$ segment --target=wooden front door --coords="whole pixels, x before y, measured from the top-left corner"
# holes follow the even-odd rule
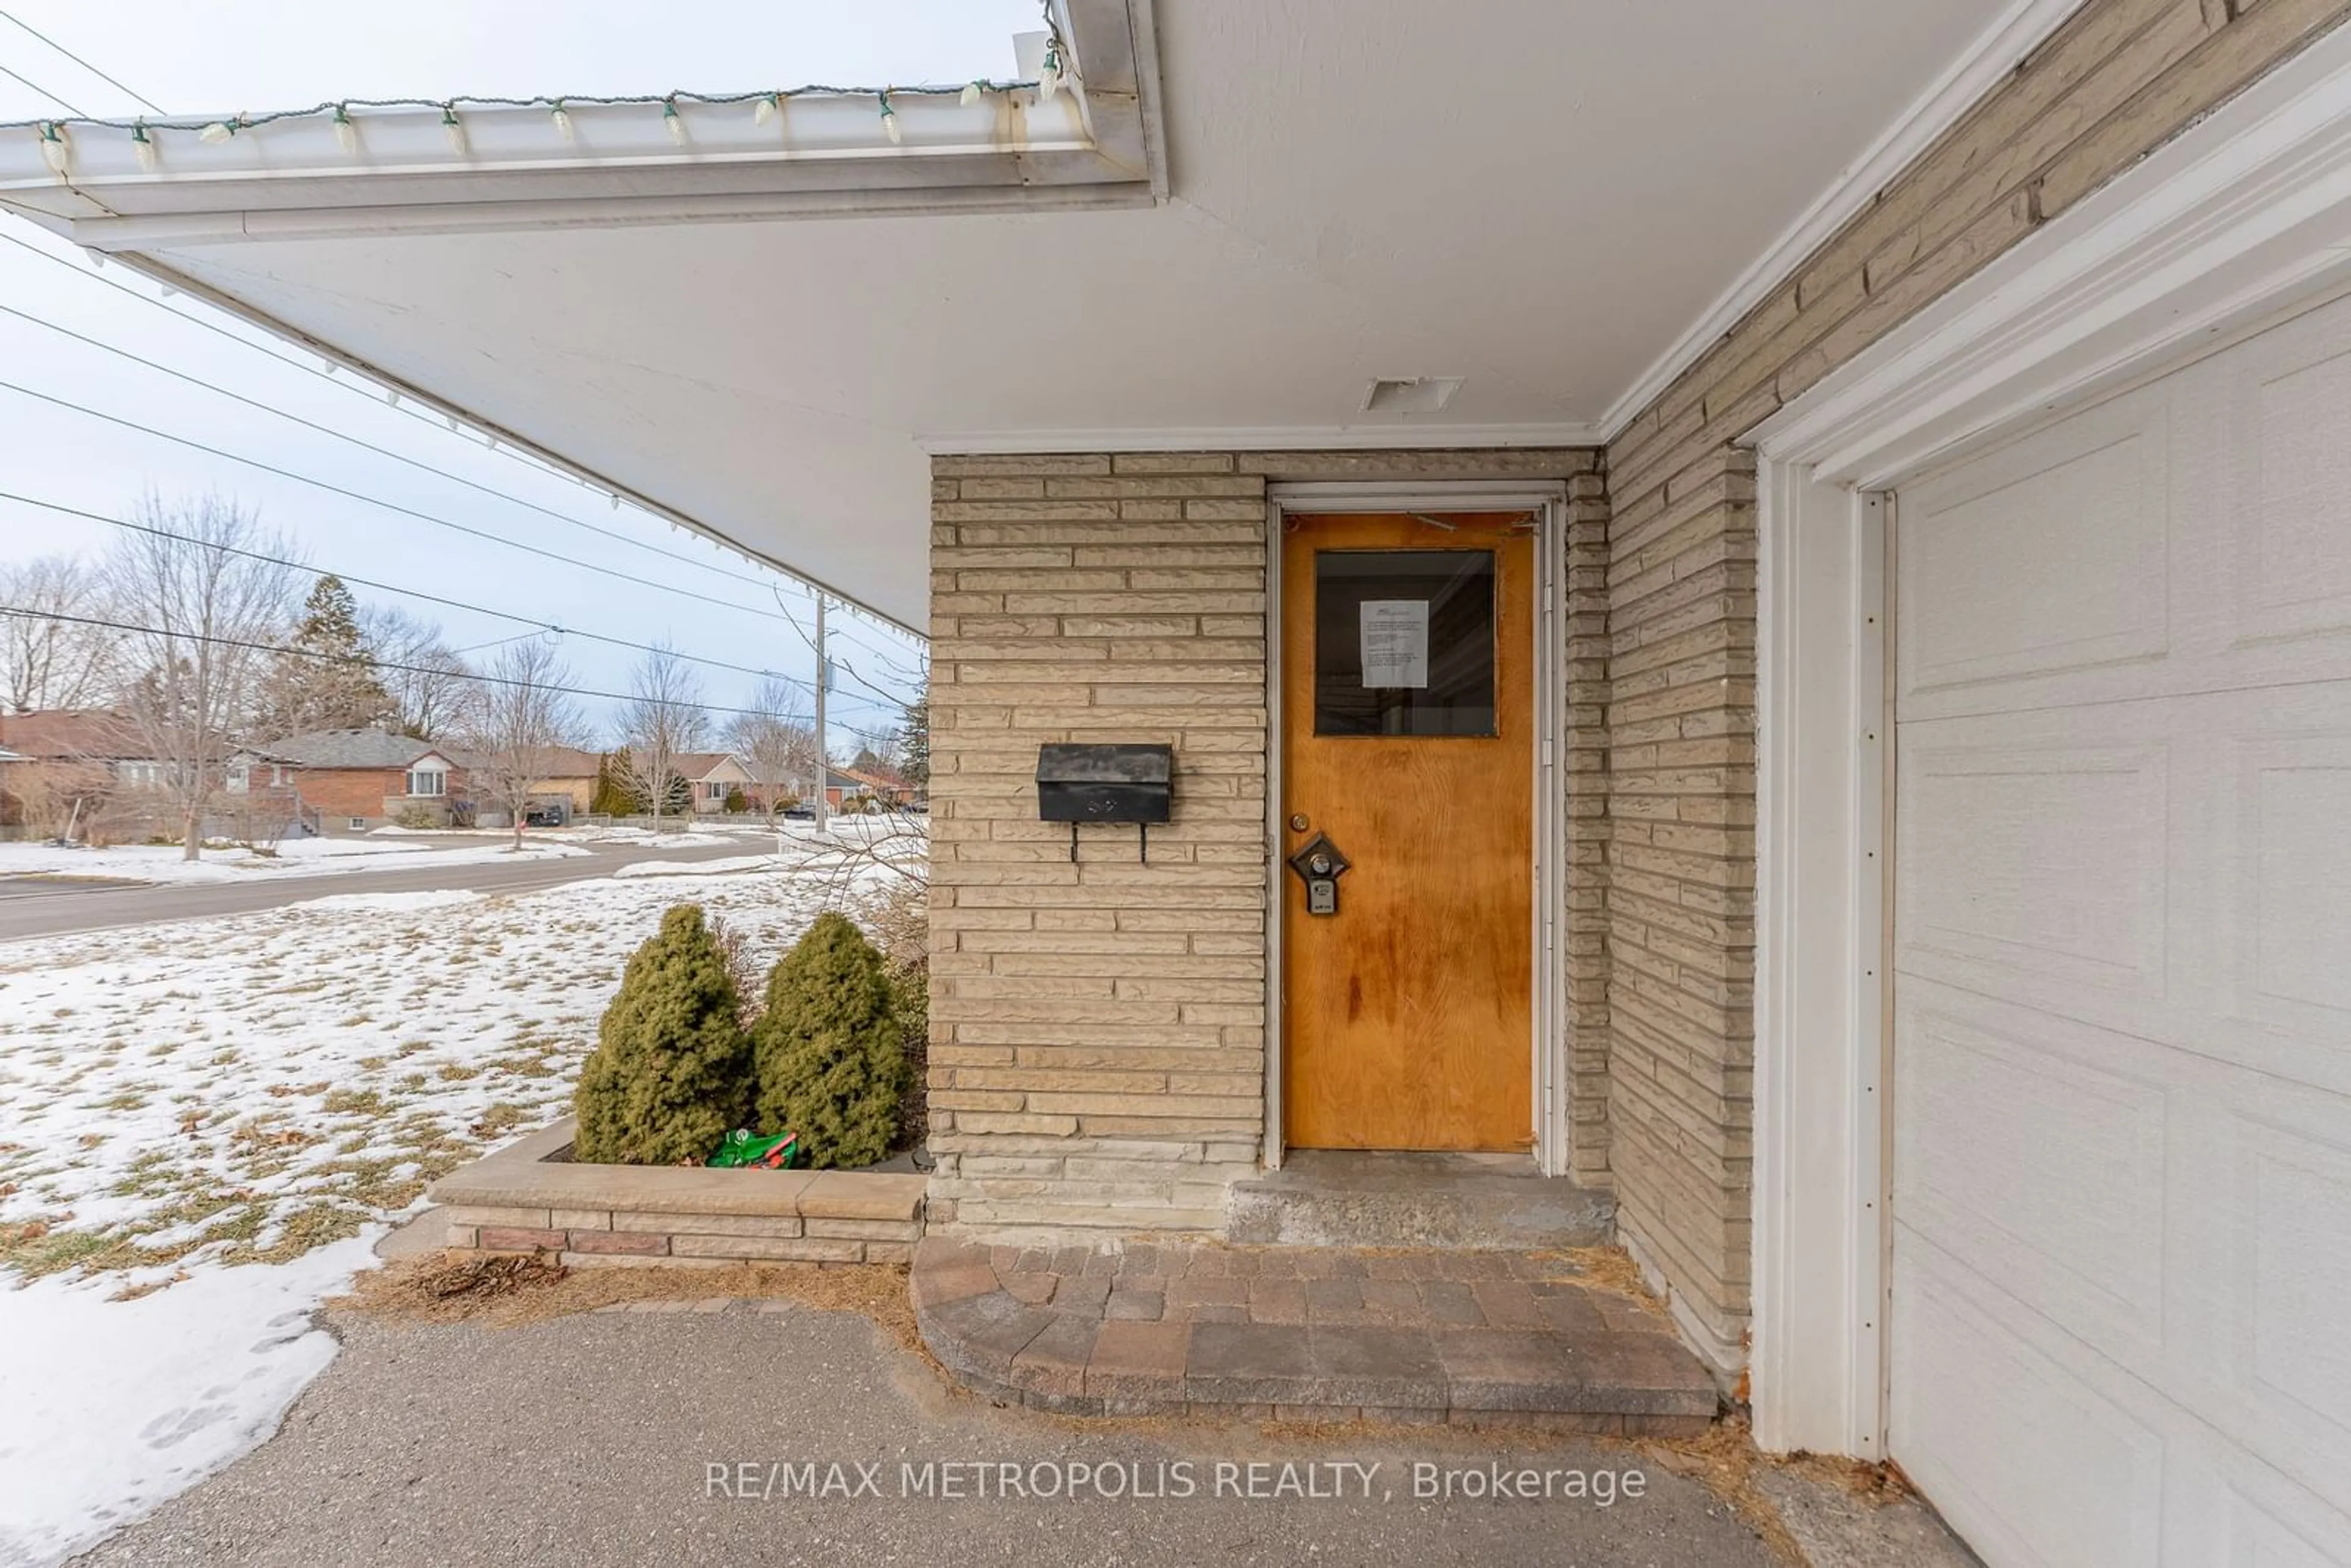
[[[1283,1136],[1292,1148],[1516,1151],[1531,1146],[1535,541],[1530,515],[1292,515],[1284,518],[1281,610],[1282,706],[1281,855],[1292,857],[1322,835],[1348,863],[1336,881],[1336,912],[1310,913],[1307,881],[1282,868]]]

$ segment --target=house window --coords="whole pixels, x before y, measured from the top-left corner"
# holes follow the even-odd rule
[[[226,769],[225,784],[225,789],[231,793],[245,793],[249,789],[250,769],[246,765],[233,765]]]
[[[440,797],[446,793],[446,771],[439,768],[422,768],[410,770],[407,776],[408,794],[413,797]]]
[[[363,830],[367,827],[367,818],[354,816],[347,819],[350,829],[356,831]]]
[[[723,802],[726,792],[726,785],[720,781],[706,781],[704,786],[705,800]]]

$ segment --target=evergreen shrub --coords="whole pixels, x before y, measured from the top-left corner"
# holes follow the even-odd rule
[[[651,1165],[701,1164],[729,1131],[747,1124],[753,1088],[751,1043],[740,1022],[741,998],[721,940],[696,904],[679,904],[667,911],[658,930],[629,959],[620,990],[601,1019],[598,1045],[584,1062],[573,1100],[579,1124],[573,1156],[585,1162]]]

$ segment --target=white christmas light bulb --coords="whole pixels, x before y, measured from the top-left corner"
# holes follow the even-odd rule
[[[980,82],[975,81],[967,85],[961,93],[959,101],[962,107],[969,108],[978,104],[983,95],[984,89]]]
[[[134,127],[132,137],[132,148],[141,172],[153,172],[158,162],[156,144],[142,123]]]
[[[687,141],[686,132],[674,99],[665,99],[663,108],[663,118],[665,130],[674,144],[683,147]]]
[[[469,155],[465,130],[454,109],[454,104],[444,104],[442,120],[444,136],[453,152],[461,157]]]
[[[333,111],[332,121],[333,131],[340,149],[346,156],[356,157],[360,151],[360,142],[356,128],[350,119],[344,107],[339,104]]]
[[[571,118],[562,101],[558,99],[551,110],[552,123],[567,144],[576,144],[576,134]]]
[[[883,130],[889,141],[894,145],[903,143],[903,133],[899,124],[897,115],[886,93],[879,95],[880,110]]]
[[[226,121],[216,121],[204,127],[200,133],[200,140],[206,143],[216,144],[228,141],[234,133],[233,128]]]
[[[1040,103],[1049,103],[1054,99],[1060,89],[1062,72],[1058,45],[1049,47],[1040,68],[1039,81]]]
[[[68,174],[69,167],[69,151],[61,128],[53,123],[43,127],[40,132],[41,149],[45,161],[51,171],[62,178]]]
[[[761,97],[755,105],[754,115],[755,126],[764,127],[776,118],[779,110],[778,95],[771,93]]]

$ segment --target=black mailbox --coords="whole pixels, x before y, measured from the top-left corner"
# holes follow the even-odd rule
[[[1142,833],[1142,855],[1147,862],[1147,825],[1170,821],[1172,800],[1172,747],[1148,744],[1047,744],[1040,747],[1036,775],[1040,820],[1071,823],[1071,859],[1077,859],[1077,824],[1083,822],[1134,823]]]

